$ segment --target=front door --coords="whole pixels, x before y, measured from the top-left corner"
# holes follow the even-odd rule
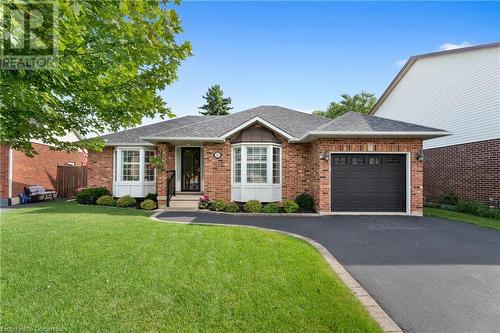
[[[201,178],[200,180],[201,160],[201,149],[198,147],[181,147],[181,191],[194,192],[199,192],[200,190]]]

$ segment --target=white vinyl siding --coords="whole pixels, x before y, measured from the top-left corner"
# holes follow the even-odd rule
[[[435,56],[419,59],[414,63],[375,113],[375,116],[419,124],[449,131],[453,135],[424,141],[424,148],[432,148],[500,138],[500,47],[489,48]]]

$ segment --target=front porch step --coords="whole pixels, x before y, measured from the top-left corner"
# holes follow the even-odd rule
[[[198,208],[183,208],[167,207],[162,209],[165,211],[170,212],[189,212],[198,211]]]
[[[198,204],[200,196],[201,195],[195,194],[176,193],[176,195],[171,198],[170,201],[170,207],[168,208],[174,209],[193,210],[197,210],[198,208]]]
[[[198,202],[201,195],[197,194],[192,194],[176,193],[176,195],[171,198],[171,202],[174,201],[194,201]]]

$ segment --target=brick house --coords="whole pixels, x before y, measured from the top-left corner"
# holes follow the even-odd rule
[[[57,165],[85,165],[87,161],[87,154],[84,152],[69,152],[58,150],[52,150],[50,146],[40,141],[32,141],[31,143],[38,154],[33,157],[28,157],[22,152],[16,150],[5,144],[0,144],[0,205],[5,206],[19,203],[19,193],[24,192],[24,187],[28,185],[41,185],[48,189],[55,189],[57,184],[56,180],[57,176]],[[76,133],[71,132],[59,139],[66,141],[77,141],[82,138]]]
[[[107,146],[100,152],[89,152],[88,165],[88,186],[104,186],[111,190],[114,196],[130,195],[143,198],[147,193],[157,193],[160,207],[180,201],[204,193],[211,199],[221,199],[227,201],[244,202],[253,199],[263,202],[277,202],[287,199],[293,199],[301,192],[309,193],[314,197],[317,210],[322,213],[341,212],[389,212],[422,215],[422,163],[420,159],[423,140],[448,134],[442,130],[350,112],[334,120],[275,106],[263,106],[225,116],[186,116],[103,136]],[[161,170],[151,167],[150,158],[154,156],[161,156],[164,166]]]
[[[424,141],[425,168],[424,179],[425,197],[432,200],[449,191],[453,191],[462,199],[485,203],[489,205],[500,206],[500,42],[414,56],[410,58],[388,87],[372,110],[371,115],[402,121],[441,128],[451,133],[451,135]]]

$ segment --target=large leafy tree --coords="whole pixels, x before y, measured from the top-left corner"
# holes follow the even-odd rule
[[[58,10],[56,35],[57,33],[58,66],[50,70],[2,70],[0,81],[1,88],[0,117],[1,124],[0,142],[10,144],[14,149],[24,151],[28,156],[34,153],[30,140],[39,139],[58,148],[67,150],[86,149],[99,149],[103,144],[102,140],[96,139],[73,143],[61,142],[56,138],[73,129],[86,137],[106,131],[112,131],[140,124],[143,117],[174,116],[158,92],[177,79],[177,70],[183,60],[192,54],[189,42],[178,42],[175,37],[182,32],[181,24],[174,8],[180,1],[158,0],[129,0],[111,1],[77,0],[73,1],[55,0]],[[14,19],[9,11],[4,11],[4,20]],[[24,4],[17,4],[19,10],[27,10]]]
[[[231,98],[227,97],[226,99],[223,95],[223,92],[220,85],[216,84],[209,88],[205,96],[202,96],[206,103],[202,106],[198,108],[205,111],[200,111],[201,114],[206,115],[227,115],[231,112],[228,112],[233,108],[230,106],[231,102]]]
[[[323,111],[314,111],[313,114],[320,116],[331,118],[335,118],[350,111],[358,112],[366,114],[370,112],[377,100],[376,96],[373,94],[364,91],[362,92],[351,96],[347,94],[341,94],[341,102],[331,102],[327,109]]]

